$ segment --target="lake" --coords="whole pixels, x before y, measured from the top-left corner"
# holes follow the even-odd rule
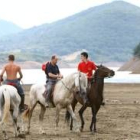
[[[107,78],[105,79],[105,83],[140,83],[140,74],[131,74],[131,72],[129,71],[124,71],[126,72],[121,71],[117,71],[118,69],[118,67],[114,67],[112,68],[115,72],[115,76],[111,78]],[[42,84],[45,83],[46,79],[45,73],[40,69],[23,69],[22,71],[24,76],[22,80],[23,84],[33,84],[38,83]],[[75,72],[78,70],[75,68],[63,68],[59,70],[61,71],[61,72],[64,76],[64,77],[71,73]]]

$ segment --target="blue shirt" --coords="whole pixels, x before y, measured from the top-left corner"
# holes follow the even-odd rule
[[[45,73],[46,71],[47,75],[47,78],[54,79],[58,79],[56,78],[49,77],[49,75],[47,74],[51,73],[55,75],[59,74],[60,73],[59,69],[57,65],[52,65],[50,62],[46,67]]]

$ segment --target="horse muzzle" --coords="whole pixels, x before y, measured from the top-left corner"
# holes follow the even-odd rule
[[[113,77],[115,74],[115,73],[112,69],[108,75],[109,78]]]

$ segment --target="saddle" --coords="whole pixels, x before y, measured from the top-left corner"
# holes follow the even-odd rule
[[[11,82],[12,83],[8,82],[10,83],[7,83],[7,85],[10,85],[16,88],[17,90],[17,85],[16,84]]]
[[[10,85],[16,88],[17,90],[18,93],[18,88],[16,84],[11,82],[8,82],[7,85]],[[24,104],[24,110],[27,110],[28,109],[28,105],[26,104]],[[9,110],[12,111],[12,109]],[[20,95],[19,92],[18,94]]]

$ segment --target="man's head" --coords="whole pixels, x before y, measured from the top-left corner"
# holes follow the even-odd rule
[[[56,55],[54,55],[51,57],[51,61],[53,64],[57,64],[58,58]]]
[[[9,61],[14,61],[15,60],[15,56],[13,55],[9,55],[8,58]]]
[[[81,55],[81,59],[82,61],[86,61],[88,58],[88,53],[86,52],[82,52]]]

